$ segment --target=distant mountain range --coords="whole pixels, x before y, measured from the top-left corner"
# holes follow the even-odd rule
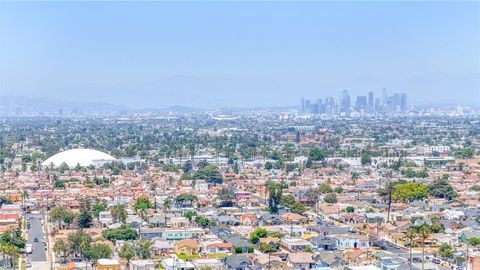
[[[57,110],[61,107],[70,110],[75,107],[84,111],[112,111],[135,109],[163,110],[170,108],[188,111],[192,108],[208,109],[229,108],[241,108],[287,106],[293,106],[298,105],[302,97],[314,100],[328,96],[338,99],[343,89],[347,89],[354,104],[356,96],[365,95],[370,91],[374,91],[376,98],[380,96],[382,88],[386,87],[389,95],[396,93],[408,93],[408,104],[453,104],[476,105],[480,104],[480,73],[461,75],[455,75],[443,73],[435,73],[414,77],[394,80],[380,77],[362,76],[346,80],[329,82],[327,78],[321,76],[315,81],[280,81],[264,78],[241,78],[182,76],[161,77],[156,79],[142,82],[98,85],[81,85],[47,88],[39,86],[34,89],[2,89],[2,95],[30,97],[38,96],[50,99],[43,101],[46,105],[34,103],[35,108],[41,107],[42,111]],[[27,101],[15,100],[15,106],[30,107]],[[123,104],[129,107],[113,105],[110,104]],[[175,108],[171,105],[186,106]],[[63,100],[71,102],[58,102],[58,100]]]
[[[0,96],[0,114],[7,116],[38,114],[59,114],[67,115],[76,114],[107,114],[118,113],[141,112],[153,112],[166,113],[170,112],[183,113],[202,111],[202,109],[199,109],[182,106],[172,106],[165,108],[152,108],[136,109],[123,105],[112,104],[103,102],[72,102],[49,98],[14,96],[9,96]]]

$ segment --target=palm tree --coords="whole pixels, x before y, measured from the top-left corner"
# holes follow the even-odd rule
[[[21,189],[20,195],[21,193],[22,203],[22,210],[25,211],[25,203],[26,199],[30,198],[29,197],[29,193],[24,189],[22,191]]]
[[[412,269],[412,249],[414,244],[414,240],[417,232],[416,233],[416,229],[414,226],[410,226],[407,231],[407,235],[406,235],[409,240],[409,261],[410,269]]]
[[[121,204],[114,205],[111,209],[112,214],[116,222],[120,221],[121,223],[125,223],[127,216],[126,208],[125,205]]]
[[[390,217],[392,201],[392,195],[394,191],[395,187],[395,184],[389,180],[385,187],[387,195],[388,195],[388,201],[387,218],[387,223],[391,222],[390,221]]]
[[[416,228],[417,233],[418,233],[422,240],[422,270],[424,270],[425,251],[425,240],[430,236],[431,232],[431,230],[429,226],[425,223]]]
[[[165,224],[166,226],[166,216],[167,212],[171,210],[172,206],[172,202],[173,203],[171,198],[169,197],[165,199],[163,203],[163,208]]]

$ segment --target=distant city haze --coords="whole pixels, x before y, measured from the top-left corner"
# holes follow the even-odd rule
[[[353,97],[373,91],[378,98],[384,87],[391,93],[407,93],[410,104],[455,104],[480,105],[480,2],[290,2],[67,2],[1,2],[1,68],[0,95],[49,98],[72,102],[93,102],[123,105],[134,108],[160,108],[175,105],[203,108],[299,105],[302,97],[314,100],[328,96],[340,99],[344,89]]]

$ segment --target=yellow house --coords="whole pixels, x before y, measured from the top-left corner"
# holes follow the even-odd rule
[[[197,241],[198,240],[190,239],[185,239],[177,242],[174,247],[177,254],[179,254],[191,256],[199,253],[200,249],[200,247]]]
[[[116,259],[99,259],[97,262],[97,270],[120,270],[120,262]]]

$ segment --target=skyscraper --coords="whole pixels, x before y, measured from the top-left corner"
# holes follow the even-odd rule
[[[305,112],[305,98],[302,98],[301,101],[301,113],[304,114]]]
[[[356,110],[360,112],[361,110],[365,111],[367,107],[367,96],[357,96],[356,102],[355,107],[356,105]]]
[[[343,90],[342,94],[341,103],[341,111],[343,112],[347,112],[347,114],[350,110],[350,97],[347,90]]]
[[[406,111],[407,109],[407,94],[405,93],[401,93],[400,96],[400,110],[402,111]]]
[[[368,95],[368,110],[370,113],[374,111],[374,97],[373,92],[369,92]]]
[[[309,99],[306,99],[305,102],[305,112],[310,112],[311,102]]]

